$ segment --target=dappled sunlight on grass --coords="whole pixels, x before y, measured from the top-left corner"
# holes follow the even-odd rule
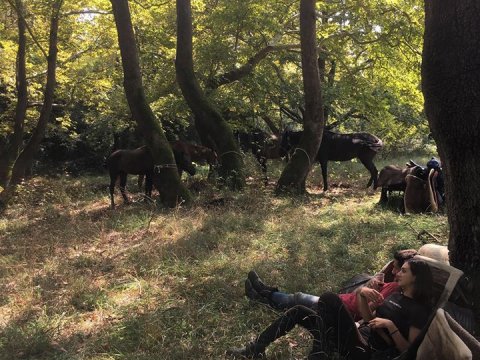
[[[165,358],[172,359],[201,358],[221,358],[228,347],[246,342],[271,321],[277,314],[266,307],[252,306],[243,297],[245,276],[250,269],[256,269],[265,281],[290,292],[300,291],[316,293],[340,288],[343,281],[356,273],[377,271],[390,257],[392,252],[401,247],[419,247],[423,241],[416,236],[424,229],[445,244],[449,235],[445,215],[404,215],[378,206],[379,193],[364,189],[368,176],[360,164],[355,164],[355,173],[341,180],[343,171],[333,163],[329,191],[325,192],[318,188],[317,171],[308,182],[308,194],[302,197],[274,197],[272,184],[264,188],[259,171],[253,174],[253,184],[240,194],[218,190],[197,180],[188,180],[199,189],[192,207],[181,207],[171,210],[156,210],[151,204],[140,202],[110,210],[105,186],[106,176],[81,179],[34,179],[32,192],[25,185],[15,203],[0,221],[0,276],[3,292],[0,296],[0,330],[8,334],[0,346],[0,356],[11,355],[19,357],[112,359],[117,358]],[[268,350],[273,359],[301,358],[308,352],[309,338],[306,332],[297,329]]]

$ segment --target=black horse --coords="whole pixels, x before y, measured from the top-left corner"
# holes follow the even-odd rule
[[[321,144],[315,160],[319,162],[321,166],[323,181],[323,191],[328,190],[327,171],[328,161],[346,161],[357,157],[361,162],[369,171],[371,176],[368,182],[367,187],[372,185],[376,186],[378,172],[373,162],[373,159],[377,153],[383,146],[382,141],[377,137],[368,133],[358,133],[342,134],[333,132],[329,130],[324,130]],[[283,134],[280,148],[282,156],[286,155],[286,151],[293,152],[300,142],[303,131],[296,131],[286,130]]]
[[[110,190],[111,204],[112,210],[115,206],[114,201],[114,190],[117,179],[120,178],[120,189],[125,203],[129,202],[125,189],[128,174],[145,175],[145,195],[150,198],[153,186],[153,178],[155,174],[154,161],[151,152],[147,146],[143,146],[133,150],[116,150],[106,159],[105,164],[109,171],[110,177]],[[177,167],[179,174],[184,170],[191,175],[195,174],[196,170],[191,161],[190,157],[187,153],[173,149],[176,164],[171,165]]]
[[[258,163],[260,164],[264,178],[265,185],[268,185],[267,168],[267,160],[280,158],[280,145],[281,143],[277,136],[268,134],[260,129],[256,128],[249,132],[238,131],[234,133],[241,150],[245,153],[250,151],[255,157]]]

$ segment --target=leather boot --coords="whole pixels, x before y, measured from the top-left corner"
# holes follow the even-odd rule
[[[269,305],[270,303],[269,299],[259,294],[253,287],[249,279],[245,279],[245,296],[251,300],[254,301]]]
[[[248,279],[251,283],[254,289],[261,295],[267,298],[269,298],[272,292],[278,292],[278,288],[269,286],[264,283],[263,282],[258,275],[254,270],[253,270],[248,273]]]
[[[264,358],[265,354],[265,347],[260,344],[256,342],[250,342],[245,347],[237,348],[233,348],[226,351],[227,355],[231,356],[235,359],[259,359]]]

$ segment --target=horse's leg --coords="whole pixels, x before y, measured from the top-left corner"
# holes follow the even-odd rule
[[[145,195],[146,199],[144,200],[151,200],[152,195],[153,181],[153,173],[147,173],[145,176]]]
[[[209,181],[214,181],[216,176],[217,166],[215,165],[209,164],[209,169],[208,173],[207,178]]]
[[[127,175],[128,174],[123,172],[121,173],[120,174],[120,190],[125,203],[128,204],[129,204],[129,200],[127,195],[126,192]]]
[[[115,208],[114,199],[114,192],[115,186],[117,179],[117,175],[112,172],[110,172],[110,187],[109,185],[111,204],[111,208],[113,209]]]
[[[144,174],[143,176],[142,174],[138,176],[138,181],[137,186],[138,184],[138,189],[141,190],[142,188],[143,183],[144,179]]]
[[[359,158],[362,163],[369,171],[371,175],[371,176],[367,184],[367,188],[371,186],[373,184],[374,188],[375,188],[377,183],[378,177],[378,171],[374,164],[372,160],[374,156],[369,156],[365,157],[361,156],[363,157],[359,157]]]
[[[213,171],[212,166],[213,165],[209,164],[209,168],[207,178],[209,180],[211,180],[213,176]]]
[[[258,154],[257,156],[257,160],[261,166],[263,175],[264,175],[264,183],[266,187],[268,185],[267,166],[267,159],[265,156]]]
[[[380,200],[379,203],[382,204],[386,204],[388,201],[388,189],[386,187],[382,187]]]
[[[322,175],[323,181],[323,191],[327,191],[328,189],[327,174],[328,176],[328,161],[321,161],[320,163]]]

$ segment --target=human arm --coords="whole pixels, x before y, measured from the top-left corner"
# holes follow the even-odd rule
[[[358,310],[360,314],[364,321],[368,321],[374,318],[374,314],[371,310],[377,307],[375,306],[383,301],[383,296],[377,290],[367,287],[361,287],[357,292],[357,302]]]
[[[377,317],[369,321],[369,326],[373,329],[377,330],[382,329],[386,329],[390,335],[390,336],[393,341],[395,346],[398,350],[402,352],[407,349],[410,345],[420,333],[420,329],[410,326],[409,330],[408,339],[405,338],[394,323],[391,320]],[[383,332],[379,332],[382,336],[384,339],[387,335]]]

